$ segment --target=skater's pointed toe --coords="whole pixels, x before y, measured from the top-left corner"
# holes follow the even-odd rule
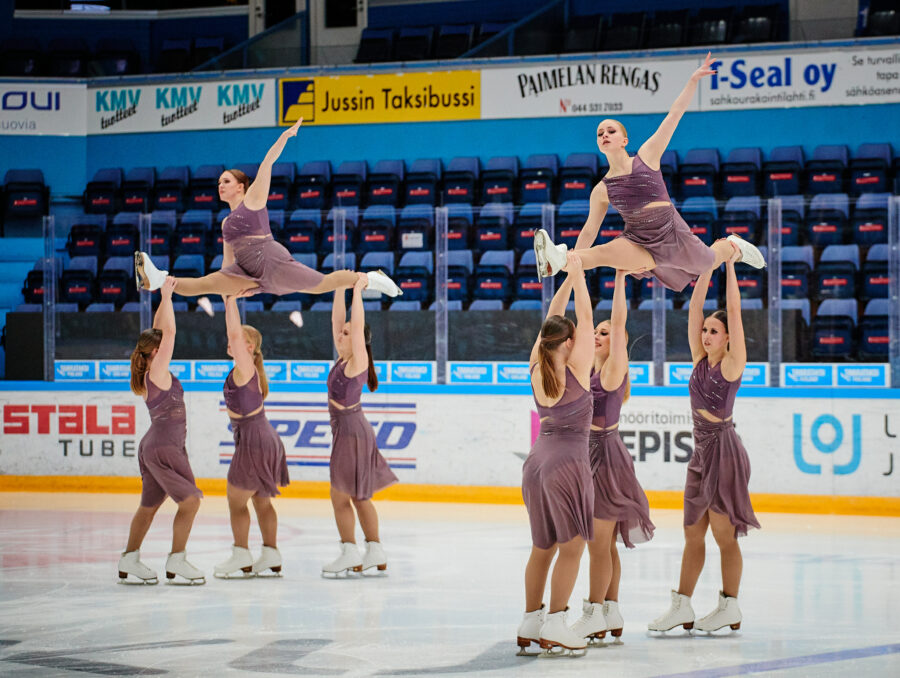
[[[739,262],[745,263],[755,268],[760,269],[766,267],[766,262],[760,250],[754,245],[735,234],[731,234],[726,238],[740,249],[741,255]]]
[[[135,278],[138,289],[153,291],[162,287],[168,275],[168,271],[157,269],[147,253],[136,251],[134,255]]]
[[[387,275],[381,271],[371,271],[367,273],[368,281],[366,288],[375,291],[380,292],[385,295],[391,297],[395,297],[403,294],[402,289]]]
[[[568,248],[565,244],[555,245],[546,230],[542,229],[536,229],[534,236],[534,247],[538,278],[551,277],[565,268],[567,262],[566,253]]]

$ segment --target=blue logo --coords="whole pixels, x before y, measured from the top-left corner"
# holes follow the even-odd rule
[[[290,377],[292,382],[303,383],[322,383],[326,382],[330,367],[330,363],[326,361],[292,361],[290,364]]]
[[[766,386],[768,381],[767,377],[768,365],[765,363],[747,363],[742,375],[741,382],[742,386]]]
[[[432,363],[428,362],[393,362],[391,365],[391,383],[433,383],[434,377],[434,372]]]
[[[264,366],[267,378],[271,382],[284,382],[288,381],[288,365],[287,361],[265,361]]]
[[[784,377],[783,384],[786,386],[819,386],[832,387],[834,378],[834,365],[822,365],[804,364],[784,364]]]
[[[650,374],[650,363],[629,363],[629,373],[630,383],[633,385],[651,385]]]
[[[183,360],[174,360],[170,362],[169,370],[172,374],[181,381],[189,381],[193,380],[193,374],[192,370],[193,366],[193,361]]]
[[[496,376],[498,384],[526,384],[530,383],[530,376],[528,363],[497,363],[496,368],[497,375]]]
[[[667,385],[688,385],[691,375],[693,371],[693,365],[690,363],[666,363],[667,375]]]
[[[494,366],[490,363],[475,363],[463,362],[455,363],[451,362],[449,365],[450,383],[470,383],[489,384],[493,383],[494,377]]]
[[[887,373],[885,364],[868,364],[866,365],[839,365],[837,369],[837,382],[839,386],[856,386],[887,387]]]
[[[809,433],[813,447],[821,454],[833,454],[841,448],[844,442],[844,427],[838,418],[830,414],[823,414],[813,420]],[[851,452],[849,461],[833,464],[833,475],[849,475],[857,470],[861,461],[861,414],[852,414]],[[803,454],[803,445],[804,439],[802,414],[793,414],[793,453],[796,466],[804,473],[816,475],[821,475],[823,465],[807,461]],[[823,432],[830,428],[830,435]]]
[[[388,370],[388,363],[384,361],[376,361],[374,365],[376,376],[379,382],[382,383],[386,381],[389,375]]]
[[[103,381],[113,381],[130,380],[130,361],[99,361],[99,378]]]
[[[97,379],[96,363],[93,361],[55,361],[54,372],[56,381],[78,380],[76,381],[93,380]]]
[[[231,361],[195,361],[195,380],[209,380],[224,381],[228,373],[231,369],[233,365]]]

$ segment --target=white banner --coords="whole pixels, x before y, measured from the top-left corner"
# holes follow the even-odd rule
[[[30,82],[0,82],[0,135],[66,135],[84,136],[86,132],[87,89],[85,84],[42,84]]]
[[[738,397],[734,419],[752,463],[751,491],[757,493],[900,497],[894,466],[900,423],[896,399],[755,398],[751,391]],[[521,481],[521,467],[539,427],[531,396],[473,395],[371,395],[365,395],[363,406],[374,427],[380,449],[403,483],[518,487]],[[120,392],[34,392],[0,393],[3,433],[0,444],[0,474],[138,476],[137,451],[140,438],[150,425],[146,408],[139,398]],[[624,407],[619,430],[635,461],[638,477],[646,490],[681,490],[693,446],[689,400],[685,397],[633,397]],[[324,393],[272,393],[266,402],[268,417],[283,438],[292,479],[327,481],[331,438],[328,412]],[[189,414],[187,446],[195,476],[202,478],[225,478],[234,446],[220,393],[190,392],[185,395]]]
[[[183,84],[172,82],[142,86],[88,89],[87,99],[88,117],[87,134],[101,134],[262,127],[271,127],[276,124],[275,109],[275,79],[229,81],[193,81]]]

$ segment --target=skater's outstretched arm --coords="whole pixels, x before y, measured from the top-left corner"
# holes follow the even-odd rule
[[[576,327],[573,346],[568,359],[568,363],[576,377],[585,388],[589,388],[590,370],[593,363],[594,347],[593,309],[585,278],[583,266],[580,256],[570,252],[568,266],[570,272],[568,277],[574,277],[573,283],[576,319]]]
[[[350,333],[352,357],[345,371],[347,377],[355,376],[367,370],[369,362],[365,339],[365,313],[363,304],[362,293],[368,283],[366,274],[358,273],[358,279],[353,288],[350,317]]]
[[[708,291],[710,279],[716,269],[714,268],[699,276],[696,281],[689,305],[688,327],[689,341],[693,364],[696,365],[706,354],[702,341],[702,331],[704,320],[703,307]]]
[[[244,198],[244,205],[251,210],[259,210],[265,207],[269,193],[272,167],[281,154],[288,140],[296,135],[302,122],[302,117],[292,126],[281,134],[275,144],[271,147],[261,163],[256,177],[250,186]]]
[[[555,315],[563,315],[572,292],[574,279],[570,273],[557,290],[548,307],[547,315],[545,319]],[[538,360],[538,351],[541,341],[541,333],[539,332],[529,358],[529,363],[534,365]]]
[[[590,197],[590,209],[588,217],[577,239],[575,246],[575,250],[586,249],[592,247],[599,233],[599,230],[607,213],[609,202],[606,186],[603,182],[599,182],[592,191]]]
[[[738,256],[736,252],[726,263],[726,306],[728,325],[728,343],[721,369],[723,377],[729,381],[735,381],[741,376],[747,361],[745,338],[742,321],[741,310],[741,298],[734,268],[735,260]]]
[[[713,61],[712,54],[708,53],[704,62],[691,76],[688,82],[671,107],[667,115],[656,131],[640,148],[638,152],[645,164],[654,169],[658,169],[661,157],[668,145],[682,116],[690,104],[695,94],[700,79],[717,72],[710,67]]]
[[[153,328],[162,331],[162,337],[149,371],[150,380],[161,390],[168,390],[171,386],[171,375],[169,371],[170,362],[173,355],[176,327],[172,298],[172,294],[177,282],[174,277],[168,276],[160,289],[161,300],[154,317]]]
[[[627,272],[616,269],[612,311],[609,323],[610,327],[610,343],[609,356],[601,370],[601,385],[608,391],[615,390],[620,386],[628,371],[628,361],[626,327],[627,313],[627,302],[625,288]]]
[[[341,286],[334,290],[331,319],[331,324],[333,343],[337,351],[338,338],[343,331],[343,328],[346,322],[346,302],[345,298],[346,286]]]
[[[242,386],[251,380],[256,370],[253,358],[252,351],[245,350],[248,340],[241,323],[240,314],[237,304],[237,298],[244,295],[223,296],[225,308],[226,329],[228,341],[234,361],[235,367],[234,381],[237,386]]]

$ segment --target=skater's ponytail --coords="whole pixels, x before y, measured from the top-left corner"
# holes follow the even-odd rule
[[[228,172],[231,173],[238,182],[243,185],[245,196],[249,188],[251,183],[249,178],[247,174],[240,170],[236,169],[229,169]]]
[[[242,328],[248,340],[253,346],[253,360],[257,373],[261,392],[264,400],[267,397],[269,390],[261,346],[262,339],[261,334],[257,329],[249,325],[243,325]]]
[[[369,325],[366,323],[364,326],[364,337],[368,361],[367,385],[370,392],[374,392],[378,387],[378,380],[374,364],[371,343],[372,337]]]
[[[556,375],[553,362],[553,352],[564,342],[574,336],[575,326],[571,320],[563,316],[556,315],[546,318],[541,330],[541,337],[538,350],[538,356],[542,379],[542,385],[545,395],[554,399],[559,396],[560,388]]]
[[[151,328],[142,332],[136,346],[131,355],[131,375],[130,386],[132,391],[138,395],[144,395],[146,391],[144,380],[145,375],[149,368],[153,350],[159,347],[162,337],[162,330]]]

